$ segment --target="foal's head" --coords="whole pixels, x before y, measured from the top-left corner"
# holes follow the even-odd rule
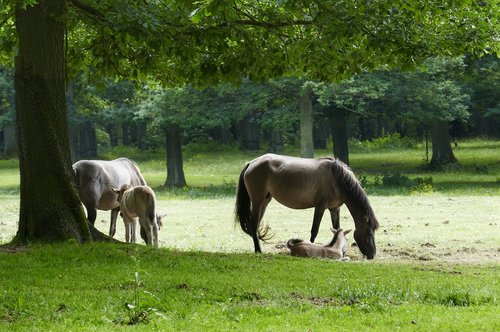
[[[113,188],[111,190],[118,195],[117,200],[119,202],[120,202],[122,197],[123,197],[124,192],[130,188],[129,186],[125,185],[120,188],[121,189]]]
[[[331,230],[334,235],[332,241],[326,246],[331,247],[333,247],[342,251],[342,256],[343,258],[346,254],[346,241],[347,243],[346,235],[350,233],[353,230],[351,229],[344,231],[340,228],[341,229],[335,229],[331,228]]]

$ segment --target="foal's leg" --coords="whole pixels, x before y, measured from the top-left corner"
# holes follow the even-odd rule
[[[132,243],[136,243],[136,232],[137,218],[133,218],[131,221],[130,225],[130,229],[131,241]]]
[[[131,224],[132,220],[130,220],[124,216],[123,215],[123,219],[125,230],[125,239],[126,243],[130,243],[130,222]]]
[[[153,244],[155,248],[158,248],[158,226],[156,222],[153,225],[152,229],[153,233]]]
[[[119,206],[118,208],[114,209],[111,210],[110,224],[109,235],[111,237],[113,237],[115,235],[116,231],[116,222],[118,214],[120,210]]]
[[[340,207],[336,208],[329,209],[331,216],[332,225],[333,229],[339,229],[340,227]]]
[[[147,236],[147,240],[146,243],[148,246],[152,246],[153,244],[152,234],[153,234],[152,226],[148,219],[147,218],[143,219],[139,218],[139,223],[142,228],[144,228],[145,232]]]
[[[318,233],[320,224],[324,213],[325,208],[321,207],[316,207],[314,213],[313,222],[311,232],[310,242],[314,243],[314,241]]]

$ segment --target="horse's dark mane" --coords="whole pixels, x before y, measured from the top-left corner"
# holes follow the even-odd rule
[[[332,170],[334,175],[338,180],[340,185],[350,202],[356,205],[365,212],[372,230],[376,230],[379,226],[373,210],[370,204],[367,196],[360,183],[354,175],[350,167],[338,159],[330,158],[332,162]]]

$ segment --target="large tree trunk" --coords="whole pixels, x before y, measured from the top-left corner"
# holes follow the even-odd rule
[[[186,182],[183,170],[182,145],[181,130],[179,125],[169,125],[166,129],[166,148],[167,170],[167,178],[164,186],[171,186],[182,187],[186,186]]]
[[[347,128],[346,115],[345,111],[341,109],[336,108],[332,110],[332,130],[333,150],[334,156],[342,161],[348,165],[349,163],[348,136],[347,133]]]
[[[306,158],[313,158],[314,154],[313,131],[313,109],[311,96],[310,92],[304,91],[302,95],[299,100],[300,122],[300,151],[301,157]]]
[[[429,165],[432,168],[436,168],[445,165],[458,162],[452,150],[448,126],[447,122],[439,120],[434,123],[432,127],[432,158]]]
[[[67,126],[65,95],[65,61],[64,57],[66,6],[66,0],[41,0],[35,5],[22,8],[19,2],[16,11],[16,26],[19,38],[19,48],[15,63],[16,114],[20,169],[20,215],[18,232],[14,241],[18,242],[37,241],[48,242],[75,239],[79,242],[88,241],[91,237],[83,209],[72,181],[72,171]]]

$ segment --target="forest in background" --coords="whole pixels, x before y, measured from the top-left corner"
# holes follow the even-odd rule
[[[414,71],[380,70],[370,73],[362,73],[338,83],[326,83],[286,77],[260,82],[242,79],[240,85],[226,84],[201,90],[188,85],[177,88],[165,88],[153,83],[147,84],[124,80],[118,81],[81,74],[69,82],[67,98],[72,159],[93,158],[112,147],[123,146],[155,150],[163,149],[170,144],[178,146],[194,143],[235,144],[246,150],[266,149],[271,152],[282,152],[285,146],[301,144],[301,124],[306,110],[312,123],[312,148],[325,148],[328,140],[333,138],[335,155],[348,162],[347,141],[361,141],[395,135],[402,144],[409,145],[427,140],[432,142],[440,138],[435,132],[449,131],[451,139],[470,137],[500,137],[500,59],[493,55],[480,58],[431,58]],[[16,156],[14,89],[12,69],[0,68],[0,150],[3,157]]]

